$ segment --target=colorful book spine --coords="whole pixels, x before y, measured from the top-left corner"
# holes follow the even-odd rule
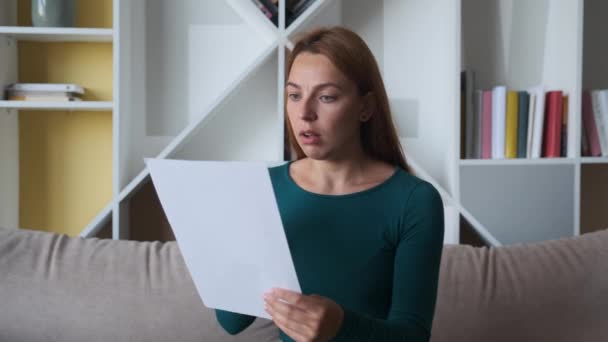
[[[562,102],[562,113],[561,130],[561,134],[560,157],[566,157],[567,155],[568,127],[568,109],[569,99],[568,95],[563,95]]]
[[[556,91],[547,91],[546,98],[546,117],[547,122],[545,127],[544,148],[543,157],[560,157],[561,135],[562,110],[563,102],[563,95],[562,91]]]
[[[504,159],[505,153],[505,124],[506,118],[505,114],[506,106],[506,86],[497,86],[493,88],[492,109],[492,158],[497,159]]]
[[[543,132],[545,117],[545,92],[541,85],[532,90],[535,94],[535,103],[534,120],[534,124],[532,136],[532,158],[540,158],[541,156],[543,141]]]
[[[518,110],[518,96],[516,91],[507,91],[506,116],[505,147],[505,157],[510,159],[517,158],[517,139],[518,117],[517,118]]]
[[[608,156],[608,89],[598,90],[598,93],[600,108],[601,119],[603,124],[604,131],[603,131],[606,142],[607,148],[604,150],[602,150],[604,156]]]
[[[602,111],[600,101],[600,91],[596,90],[591,91],[592,105],[592,109],[594,116],[601,148],[601,155],[604,156],[608,155],[608,132],[607,128],[604,124],[604,121],[602,117]]]
[[[492,106],[493,92],[490,90],[483,90],[482,115],[482,130],[481,134],[482,150],[482,159],[492,159],[492,112],[493,104]]]
[[[474,146],[473,157],[477,159],[481,158],[481,144],[482,146],[481,139],[482,126],[483,104],[483,90],[476,90],[474,97],[475,99],[475,124],[473,132],[474,136]]]
[[[516,94],[518,95],[518,118],[517,141],[517,158],[526,158],[527,154],[528,131],[529,103],[529,94],[525,91],[520,91]]]
[[[581,156],[590,156],[589,142],[586,129],[582,129],[581,146]]]
[[[532,140],[535,121],[536,101],[537,103],[536,94],[532,92],[529,95],[528,123],[527,135],[526,158],[532,158]]]
[[[468,159],[473,159],[474,157],[473,148],[474,150],[474,132],[475,120],[474,97],[474,72],[471,70],[465,70],[464,73],[464,96],[465,103],[464,110],[466,127],[465,136],[465,157]]]
[[[598,128],[595,122],[595,117],[593,111],[591,92],[587,90],[585,90],[582,95],[582,116],[584,131],[585,131],[588,143],[589,153],[590,156],[601,156],[602,152],[598,132]]]

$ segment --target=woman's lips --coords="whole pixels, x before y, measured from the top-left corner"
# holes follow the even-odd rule
[[[307,130],[305,131],[301,131],[299,135],[300,137],[301,142],[305,145],[316,145],[320,143],[320,135],[315,132],[311,130]]]

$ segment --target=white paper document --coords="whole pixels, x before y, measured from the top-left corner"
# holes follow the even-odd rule
[[[266,163],[257,162],[235,162],[193,161],[162,159],[145,159],[162,206],[175,235],[179,247],[197,290],[205,306],[260,317],[271,318],[264,310],[263,294],[273,287],[279,287],[301,292],[284,231]]]

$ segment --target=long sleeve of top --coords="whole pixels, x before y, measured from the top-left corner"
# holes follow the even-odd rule
[[[398,168],[389,179],[369,189],[347,195],[323,195],[310,192],[302,188],[290,178],[289,163],[269,169],[289,247],[303,294],[316,294],[332,299],[344,309],[344,320],[333,341],[383,341],[429,341],[435,307],[444,231],[443,203],[434,186]],[[229,333],[236,334],[251,324],[255,317],[217,310],[216,314],[219,322]],[[285,333],[281,332],[282,341],[293,341]]]

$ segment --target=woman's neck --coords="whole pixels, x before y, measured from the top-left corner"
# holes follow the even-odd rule
[[[378,162],[364,154],[359,155],[359,156],[341,160],[329,159],[331,160],[316,160],[309,158],[302,160],[304,175],[306,182],[318,192],[335,194],[348,193],[370,186],[380,182],[387,177],[383,174],[379,174]]]

